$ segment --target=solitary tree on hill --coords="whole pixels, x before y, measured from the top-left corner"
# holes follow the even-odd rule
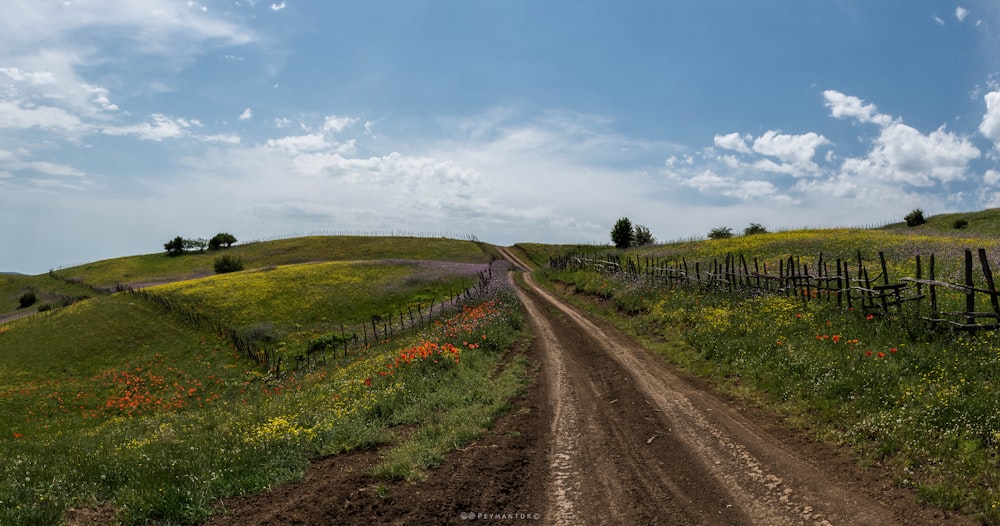
[[[228,248],[237,241],[236,237],[229,233],[218,233],[210,240],[208,245],[210,250],[217,250],[224,246]]]
[[[634,240],[634,235],[631,221],[626,217],[621,217],[615,224],[611,232],[611,238],[616,248],[622,249],[630,247]]]

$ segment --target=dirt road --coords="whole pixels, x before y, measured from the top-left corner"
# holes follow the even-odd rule
[[[526,278],[531,290],[521,293],[536,338],[530,353],[542,365],[530,393],[479,442],[455,452],[422,483],[386,485],[361,473],[377,458],[377,451],[337,456],[318,463],[304,482],[278,487],[266,495],[226,501],[229,512],[209,524],[436,524],[477,522],[559,524],[765,524],[827,524],[870,525],[974,524],[969,519],[922,506],[907,492],[896,488],[877,472],[859,470],[856,460],[836,449],[809,441],[787,429],[765,410],[740,405],[712,393],[702,381],[689,378],[605,324],[595,321]],[[513,254],[504,251],[506,257],[522,265]]]

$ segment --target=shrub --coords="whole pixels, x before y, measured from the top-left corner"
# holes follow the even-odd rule
[[[764,234],[768,232],[766,228],[761,225],[757,223],[752,223],[744,229],[744,235]]]
[[[45,312],[50,310],[53,308],[51,304],[45,303],[47,304],[43,304],[38,307],[38,312]]]
[[[31,306],[37,301],[37,297],[33,291],[29,291],[22,294],[19,298],[19,308],[26,308]]]
[[[920,225],[926,223],[923,213],[921,209],[918,208],[913,210],[904,217],[904,219],[906,222],[907,226],[912,227]]]
[[[244,270],[244,265],[241,258],[237,256],[233,256],[226,254],[214,260],[214,269],[216,273],[228,273]]]
[[[718,227],[711,230],[710,231],[707,238],[712,239],[724,239],[733,237],[733,233],[731,228],[727,227]]]
[[[963,229],[967,228],[969,223],[966,219],[959,219],[954,221],[953,226],[954,229]]]

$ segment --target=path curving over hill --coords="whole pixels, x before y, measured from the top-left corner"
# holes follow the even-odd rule
[[[419,484],[386,484],[363,473],[377,458],[377,451],[339,455],[316,463],[304,481],[277,487],[267,494],[225,501],[226,512],[208,524],[260,525],[267,524],[466,524],[480,521],[507,524],[764,524],[769,525],[802,524],[892,525],[973,524],[971,520],[923,506],[909,492],[896,488],[876,472],[860,470],[853,458],[834,448],[812,442],[789,430],[767,412],[716,396],[705,383],[684,375],[613,328],[585,314],[539,286],[526,274],[527,291],[520,291],[535,337],[530,356],[541,365],[531,390],[482,440],[449,454],[444,463]],[[499,251],[517,266],[529,268],[506,248]]]

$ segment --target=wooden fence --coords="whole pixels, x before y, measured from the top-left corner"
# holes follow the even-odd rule
[[[865,314],[886,315],[899,312],[904,304],[912,302],[924,309],[923,318],[934,323],[969,330],[1000,329],[1000,294],[996,289],[993,273],[985,249],[978,249],[979,268],[983,279],[977,280],[973,251],[966,248],[964,258],[964,283],[951,283],[937,279],[934,254],[925,261],[916,255],[916,275],[891,280],[883,251],[878,253],[878,266],[870,273],[870,262],[863,261],[860,250],[854,260],[826,259],[821,253],[811,268],[798,257],[791,256],[769,266],[755,258],[749,260],[743,255],[727,255],[723,260],[715,259],[704,265],[700,261],[691,265],[683,258],[676,260],[628,256],[612,253],[602,254],[572,254],[550,259],[550,267],[558,269],[582,269],[611,274],[624,274],[655,281],[669,287],[695,287],[705,292],[731,292],[750,295],[765,294],[782,294],[800,298],[804,301],[819,300],[835,302],[837,306],[859,310]],[[941,310],[955,301],[942,302],[942,295],[945,291],[962,299],[963,309]],[[989,305],[988,310],[979,309],[978,305]]]

